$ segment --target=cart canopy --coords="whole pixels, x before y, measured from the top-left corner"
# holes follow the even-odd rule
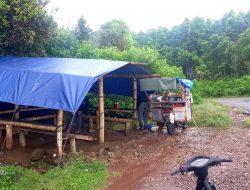
[[[140,82],[140,90],[143,91],[157,91],[170,90],[174,90],[180,88],[180,84],[181,85],[186,88],[192,88],[193,83],[192,82],[192,81],[184,79],[181,79],[177,77],[175,78],[155,78],[141,79]]]

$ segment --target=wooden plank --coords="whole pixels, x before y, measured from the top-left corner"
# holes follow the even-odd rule
[[[11,150],[13,147],[13,133],[12,126],[10,125],[6,125],[6,148],[7,150]]]
[[[62,145],[62,133],[63,117],[63,111],[61,110],[59,110],[57,114],[57,150],[58,156],[61,160],[63,154]]]
[[[99,110],[98,108],[99,112],[99,143],[104,143],[104,123],[105,125],[104,116],[104,101],[103,84],[103,78],[100,78],[98,84],[99,88],[98,92],[99,98]]]

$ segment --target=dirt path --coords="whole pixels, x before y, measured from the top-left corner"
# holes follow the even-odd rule
[[[199,154],[203,154],[233,159],[234,163],[226,163],[219,167],[214,167],[210,169],[210,179],[216,183],[217,189],[224,190],[246,190],[250,189],[250,130],[239,127],[242,121],[246,116],[233,109],[230,114],[234,119],[233,125],[228,129],[198,128],[189,128],[184,131],[180,130],[176,136],[170,136],[161,134],[146,132],[139,133],[135,139],[121,145],[113,154],[114,161],[110,164],[110,171],[115,173],[115,176],[111,178],[110,185],[106,189],[110,190],[125,189],[140,189],[144,190],[155,189],[181,190],[186,189],[195,189],[196,180],[193,175],[181,176],[183,175],[170,176],[170,172],[176,169],[182,163],[192,156]]]

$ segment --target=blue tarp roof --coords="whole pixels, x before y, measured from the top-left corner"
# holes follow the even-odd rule
[[[21,105],[44,107],[54,109],[61,109],[67,111],[74,112],[78,109],[84,98],[94,83],[101,77],[108,73],[113,74],[150,74],[136,65],[128,64],[128,62],[103,60],[83,59],[59,58],[38,58],[16,57],[0,57],[0,101]],[[121,89],[125,92],[133,90],[131,88],[124,90],[124,85],[122,89],[121,85],[115,85],[110,82],[123,79],[108,78],[104,80],[104,91],[106,85],[110,88],[109,93],[115,93]],[[109,83],[109,85],[105,84],[106,80],[110,81]],[[126,95],[121,92],[116,94],[121,94]]]

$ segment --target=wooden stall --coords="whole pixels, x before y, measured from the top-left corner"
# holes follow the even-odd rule
[[[6,65],[11,65],[10,60],[14,61],[16,67],[20,67],[23,73],[28,73],[32,76],[29,82],[31,81],[30,85],[27,91],[32,98],[34,98],[31,102],[35,100],[36,96],[32,94],[33,90],[37,95],[43,94],[43,104],[39,102],[38,105],[30,103],[28,98],[24,98],[20,100],[22,103],[23,99],[29,103],[24,103],[25,106],[19,105],[14,105],[12,109],[4,110],[0,110],[0,137],[2,137],[2,130],[6,130],[6,134],[4,142],[7,150],[11,150],[13,147],[13,134],[18,133],[20,147],[27,147],[26,137],[29,132],[34,132],[56,136],[57,148],[57,155],[60,159],[63,155],[64,147],[63,141],[69,139],[70,148],[72,152],[77,152],[75,139],[86,140],[95,140],[97,139],[88,135],[74,134],[67,130],[63,130],[64,110],[75,112],[80,104],[73,102],[72,101],[70,106],[65,109],[65,105],[60,105],[61,99],[55,99],[51,98],[55,92],[57,93],[57,97],[64,98],[65,92],[63,91],[66,85],[68,85],[68,92],[70,97],[64,101],[66,104],[73,99],[70,94],[71,90],[75,90],[78,96],[82,96],[78,89],[84,85],[93,85],[94,81],[98,78],[98,93],[99,101],[97,113],[95,116],[90,116],[82,114],[81,117],[89,119],[89,129],[93,131],[93,122],[96,121],[98,132],[98,137],[99,143],[105,143],[105,122],[115,122],[124,123],[126,135],[130,124],[132,123],[135,129],[137,126],[137,81],[139,79],[153,77],[161,77],[158,75],[152,75],[145,71],[141,72],[142,74],[116,74],[109,73],[108,69],[103,69],[102,73],[98,73],[95,77],[90,78],[89,75],[85,75],[85,67],[91,72],[91,69],[89,69],[91,60],[74,60],[74,64],[68,64],[66,59],[46,58],[46,64],[42,59],[32,58],[6,58]],[[129,110],[105,109],[104,104],[104,85],[105,78],[126,78],[133,79],[133,84],[128,91],[132,91],[133,103],[133,109]],[[42,66],[40,75],[44,75],[44,81],[40,83],[33,81],[38,72],[31,73],[28,67],[34,67],[39,64],[32,65],[33,62],[41,62]],[[109,111],[132,113],[132,118],[127,119],[119,118],[105,117],[104,112]],[[113,61],[103,60],[96,60],[96,64],[107,64],[115,70],[127,65],[146,65],[139,63],[133,63],[119,62],[120,66],[114,66]],[[43,110],[45,111],[49,109],[54,109],[54,113],[27,117],[21,117],[22,113],[34,113]],[[49,95],[38,90],[42,90],[36,86],[39,85],[44,86],[44,84],[48,85],[51,91]],[[21,89],[15,100],[0,100],[4,102],[20,103],[18,97],[23,96]],[[6,95],[3,97],[8,97],[9,93],[14,93],[10,86],[9,88],[1,91]],[[53,91],[54,84],[61,84],[62,82],[64,86],[56,91]],[[65,70],[61,73],[55,70],[63,65]],[[48,119],[52,121],[51,124],[39,123],[40,122]],[[52,82],[47,77],[53,74],[59,77],[54,77]],[[70,85],[75,83],[74,79],[77,79],[77,85],[75,89]],[[54,64],[55,67],[48,74],[47,71]],[[49,101],[51,103],[45,109],[42,105],[46,105]],[[56,106],[52,104],[53,100],[58,101]],[[18,89],[20,84],[17,82],[14,86]],[[22,83],[22,88],[26,88],[27,84]],[[82,85],[81,77],[86,81]],[[26,67],[22,67],[21,64],[26,64]],[[69,63],[73,60],[68,59]],[[73,67],[73,69],[68,69],[69,67]],[[16,64],[20,61],[20,65]],[[8,72],[12,72],[10,68]],[[87,90],[92,86],[88,86]],[[15,80],[15,76],[10,76],[14,78]],[[37,107],[30,107],[32,106],[39,106]],[[79,66],[85,66],[82,68]],[[79,73],[79,67],[81,70]],[[71,128],[67,126],[69,130]],[[48,63],[53,62],[53,64]],[[24,68],[27,70],[22,70]],[[0,75],[2,74],[0,70]]]

